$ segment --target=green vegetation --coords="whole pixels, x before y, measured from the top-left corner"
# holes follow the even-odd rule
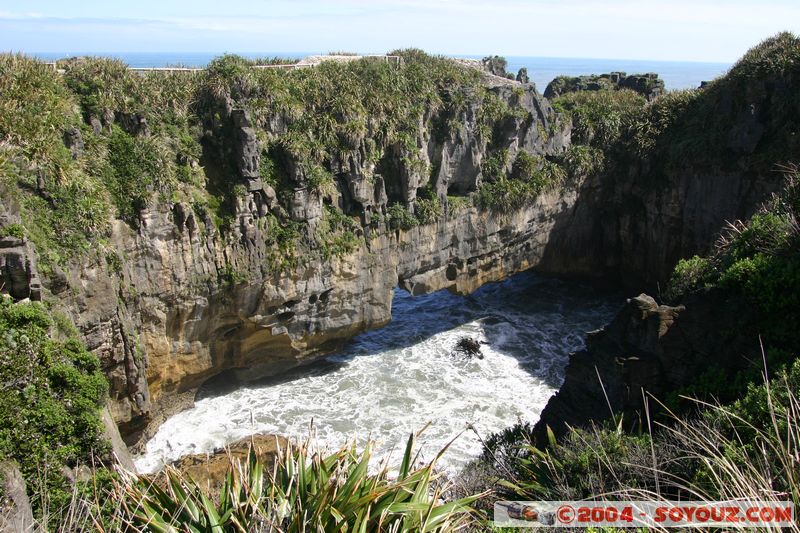
[[[523,181],[512,179],[504,179],[502,180],[485,184],[480,188],[475,198],[475,205],[481,209],[495,212],[496,213],[508,213],[520,209],[535,199],[536,195],[531,187]]]
[[[718,241],[712,254],[705,258],[696,257],[680,261],[676,267],[666,294],[671,300],[677,300],[690,293],[715,289],[741,295],[758,310],[758,330],[770,346],[782,349],[794,349],[800,342],[800,337],[793,325],[800,317],[800,228],[797,223],[800,212],[800,175],[796,169],[787,174],[785,188],[746,223],[738,222],[729,224]]]
[[[299,224],[293,221],[280,220],[271,213],[259,220],[268,240],[267,243],[271,252],[267,259],[270,270],[277,272],[287,271],[295,267],[300,261],[298,246],[301,236]]]
[[[659,425],[652,434],[631,435],[611,426],[572,430],[558,442],[551,434],[549,446],[544,451],[518,439],[509,450],[486,450],[505,459],[497,464],[499,475],[507,479],[502,483],[501,494],[511,498],[558,500],[604,497],[614,499],[687,499],[708,501],[734,499],[788,499],[797,504],[800,499],[800,462],[798,458],[800,402],[800,359],[788,369],[777,373],[771,380],[752,385],[741,399],[727,406],[700,404],[700,417],[685,418],[676,416]]]
[[[402,230],[406,231],[418,225],[418,219],[411,213],[406,208],[402,203],[395,203],[388,206],[387,213],[389,227],[396,230]]]
[[[16,223],[12,223],[7,225],[0,228],[0,238],[7,237],[13,237],[19,239],[24,239],[25,235],[24,228],[20,224]]]
[[[625,90],[618,91],[585,91],[568,93],[553,100],[553,105],[556,110],[566,114],[571,117],[573,126],[572,135],[573,144],[586,145],[602,149],[607,149],[620,139],[625,127],[639,117],[646,103],[646,99],[633,91]]]
[[[74,161],[62,138],[66,129],[80,127],[80,117],[74,113],[74,101],[63,81],[51,68],[23,56],[0,54],[0,91],[3,95],[0,108],[0,188],[7,201],[22,206],[24,233],[33,241],[40,255],[40,261],[45,272],[49,264],[62,264],[69,255],[87,253],[93,244],[108,231],[108,206],[105,200],[102,184],[87,173],[78,162]],[[35,195],[23,191],[38,191]]]
[[[443,503],[439,501],[444,487],[436,485],[438,476],[431,465],[414,468],[413,435],[408,442],[396,479],[390,479],[386,467],[376,474],[368,473],[370,454],[369,446],[359,454],[353,445],[325,457],[310,452],[307,444],[297,449],[287,449],[279,457],[274,472],[266,471],[251,449],[248,461],[236,465],[229,470],[219,495],[212,500],[195,484],[173,469],[167,469],[165,489],[147,479],[133,477],[127,482],[125,504],[135,531],[216,531],[220,532],[263,531],[301,532],[306,531],[346,532],[353,531],[444,532],[459,530],[471,521],[471,511],[469,506],[478,496],[474,496]]]
[[[427,188],[418,196],[415,208],[415,215],[420,224],[425,225],[435,223],[443,218],[444,210],[441,201],[432,189]]]
[[[356,249],[360,241],[358,234],[360,230],[360,225],[351,217],[344,214],[339,210],[331,206],[325,206],[322,220],[316,234],[318,239],[318,243],[322,250],[323,257],[327,260],[333,257],[339,257],[347,254]]]
[[[169,193],[171,177],[168,172],[169,167],[163,155],[158,153],[159,145],[148,137],[133,137],[115,125],[108,143],[108,160],[111,172],[108,178],[109,189],[119,212],[119,216],[135,226],[140,213],[147,205],[154,189]]]
[[[508,213],[531,204],[542,192],[556,188],[566,180],[567,174],[560,161],[552,160],[537,156],[532,156],[524,152],[519,152],[512,166],[511,176],[507,178],[503,175],[494,181],[485,184],[480,188],[475,197],[475,205],[482,209],[498,213]]]
[[[502,179],[505,175],[508,162],[508,149],[501,149],[487,157],[481,164],[482,173],[485,179],[490,182],[494,182]]]
[[[7,296],[0,299],[0,410],[3,414],[0,424],[0,458],[12,459],[18,463],[27,485],[35,513],[40,517],[45,513],[55,521],[64,507],[70,503],[73,491],[63,472],[64,468],[90,462],[106,453],[107,445],[101,438],[100,408],[104,405],[108,386],[97,358],[86,351],[76,336],[72,324],[57,328],[45,307],[37,303],[14,303]]]

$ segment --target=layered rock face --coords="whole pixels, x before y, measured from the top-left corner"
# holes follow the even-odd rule
[[[586,349],[572,355],[566,370],[564,385],[547,404],[535,429],[536,436],[542,444],[546,443],[546,428],[550,427],[556,435],[564,434],[568,426],[581,426],[590,421],[601,422],[615,416],[620,417],[628,428],[646,423],[647,417],[661,410],[660,402],[669,394],[696,381],[701,375],[714,368],[740,369],[760,358],[758,336],[747,324],[752,323],[753,311],[747,303],[720,291],[695,295],[679,306],[660,305],[646,293],[630,299],[608,327],[588,334]],[[649,414],[644,404],[649,402]]]
[[[259,175],[261,151],[259,134],[277,135],[287,127],[281,116],[257,123],[229,100],[221,100],[204,139],[210,172],[234,172],[224,178],[244,186],[235,203],[234,224],[223,236],[208,215],[181,201],[154,201],[140,214],[137,228],[115,219],[110,240],[118,258],[113,265],[87,264],[51,276],[46,287],[59,298],[83,334],[89,349],[99,355],[111,383],[111,411],[128,443],[136,444],[167,416],[191,404],[196,389],[210,377],[231,370],[241,379],[255,379],[309,361],[363,330],[383,325],[390,320],[393,290],[399,285],[415,295],[446,288],[465,295],[486,283],[538,265],[561,217],[575,202],[579,184],[540,196],[534,205],[520,211],[499,214],[470,207],[450,208],[438,222],[401,230],[370,220],[384,217],[390,197],[413,210],[418,190],[426,186],[446,202],[446,195],[472,192],[482,185],[482,162],[489,148],[476,132],[479,107],[468,108],[444,137],[429,135],[431,116],[419,118],[424,121],[414,154],[403,147],[390,148],[377,164],[366,157],[368,136],[352,139],[353,150],[334,156],[331,171],[337,179],[335,190],[314,190],[304,163],[285,154],[292,194],[283,203]],[[488,88],[511,106],[525,111],[526,118],[510,119],[495,125],[495,143],[513,155],[522,150],[536,154],[558,154],[568,144],[569,124],[560,123],[547,102],[532,87],[507,80],[487,81]],[[284,216],[313,228],[322,224],[328,208],[363,216],[354,251],[328,257],[310,248],[291,269],[276,269],[271,221]],[[425,165],[410,165],[410,160],[425,161]],[[419,168],[437,168],[427,175]]]
[[[694,93],[689,103],[676,102],[661,108],[673,115],[671,124],[647,139],[654,148],[644,154],[636,154],[638,146],[626,144],[610,150],[613,161],[605,172],[585,182],[575,208],[562,221],[570,228],[570,246],[585,251],[577,257],[565,252],[561,242],[554,241],[543,262],[552,271],[566,271],[614,279],[635,290],[647,289],[655,292],[669,277],[678,260],[707,252],[726,222],[749,218],[781,186],[783,179],[780,169],[800,157],[796,118],[800,112],[791,93],[798,84],[798,77],[788,73],[770,78],[722,79],[707,88]],[[659,109],[657,100],[649,109]]]
[[[374,150],[379,127],[367,119],[366,128],[338,139],[344,148],[329,155],[324,172],[333,178],[333,187],[318,187],[318,170],[278,143],[269,155],[287,174],[279,192],[264,179],[264,140],[286,136],[292,118],[279,113],[254,117],[230,94],[217,95],[203,119],[203,165],[209,178],[235,191],[231,226],[222,232],[208,211],[180,198],[154,197],[132,225],[117,218],[107,239],[114,253],[97,261],[78,264],[64,272],[54,266],[43,284],[80,328],[89,349],[99,355],[111,385],[111,412],[128,444],[136,444],[169,415],[189,405],[197,388],[210,378],[228,370],[247,380],[282,371],[325,353],[357,333],[390,321],[392,293],[398,285],[415,295],[446,288],[462,294],[525,269],[617,279],[640,285],[665,279],[677,259],[705,250],[725,221],[748,215],[776,186],[778,177],[742,164],[770,134],[771,107],[787,84],[754,89],[745,106],[721,99],[733,119],[727,144],[740,161],[724,168],[684,164],[652,178],[652,161],[632,159],[601,175],[574,179],[519,210],[501,213],[450,204],[447,196],[463,196],[480,189],[488,179],[484,171],[488,159],[503,151],[507,174],[519,152],[544,156],[560,155],[570,144],[570,126],[531,85],[486,74],[482,86],[513,112],[491,122],[491,144],[484,133],[486,111],[473,95],[449,95],[471,101],[454,116],[440,116],[441,110],[421,109],[414,137]],[[22,237],[0,240],[0,261],[7,290],[14,290],[17,298],[38,297],[38,276],[33,249]],[[331,212],[357,219],[356,245],[345,254],[324,254],[310,236],[325,225]],[[444,215],[433,222],[401,230],[386,223],[390,204],[414,213],[422,192],[433,195],[444,207]],[[88,124],[109,127],[115,122],[132,136],[150,136],[151,128],[143,115],[108,112],[102,120],[89,116]],[[302,225],[304,246],[294,262],[286,262],[286,251],[275,247],[276,222]],[[73,156],[84,148],[77,134],[65,137]],[[7,222],[16,220],[13,206],[5,206]]]
[[[797,61],[771,71],[757,70],[757,61],[787,38],[796,51],[796,38],[783,35],[750,52],[728,75],[689,95],[693,98],[665,111],[677,114],[671,128],[663,130],[650,157],[627,157],[614,173],[612,182],[587,183],[569,221],[570,238],[581,242],[590,257],[601,257],[605,262],[593,266],[642,287],[663,288],[676,261],[694,254],[705,255],[726,221],[746,220],[785,183],[781,171],[800,159],[800,107],[795,96],[799,80]],[[579,426],[621,415],[628,426],[645,422],[649,397],[661,399],[708,376],[735,376],[740,370],[760,368],[763,355],[758,336],[764,334],[764,312],[741,292],[716,288],[686,295],[677,307],[658,305],[654,298],[643,294],[628,301],[611,325],[588,336],[586,349],[571,356],[563,386],[545,408],[534,432],[544,444],[547,426],[562,434],[568,425]],[[556,248],[552,255],[562,266],[563,252]],[[658,402],[649,401],[650,414],[660,409]],[[580,224],[588,212],[596,224]],[[594,269],[589,260],[580,267],[588,273]],[[771,322],[785,317],[768,315]],[[781,339],[765,339],[780,346]]]

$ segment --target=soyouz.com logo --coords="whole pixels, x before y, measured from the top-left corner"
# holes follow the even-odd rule
[[[791,526],[795,521],[795,510],[792,502],[784,501],[611,501],[601,502],[571,501],[502,501],[496,503],[494,509],[494,525],[502,527],[635,527],[666,528],[671,527],[739,527],[746,528]]]

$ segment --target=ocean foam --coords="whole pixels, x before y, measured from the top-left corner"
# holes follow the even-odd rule
[[[393,309],[395,318],[386,328],[361,335],[341,354],[270,384],[244,387],[225,395],[197,401],[194,407],[167,420],[146,446],[146,452],[135,460],[140,472],[152,472],[186,454],[206,453],[253,433],[273,433],[300,440],[307,438],[312,421],[317,445],[332,450],[354,439],[361,445],[369,438],[375,440],[374,456],[380,457],[394,449],[397,462],[409,434],[431,423],[420,439],[424,459],[429,460],[454,437],[462,432],[438,464],[452,472],[481,453],[481,438],[521,421],[535,422],[550,396],[559,388],[569,352],[582,348],[584,333],[603,324],[611,315],[611,299],[590,289],[528,275],[483,289],[467,299],[443,293],[414,298],[398,292]],[[483,359],[453,356],[453,348],[463,335],[482,340]]]

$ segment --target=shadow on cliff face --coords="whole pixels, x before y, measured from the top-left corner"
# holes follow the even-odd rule
[[[469,296],[460,296],[444,291],[413,297],[401,289],[396,290],[392,310],[393,320],[383,328],[364,333],[351,340],[338,352],[328,357],[274,376],[247,383],[247,387],[271,387],[299,379],[325,375],[346,368],[356,357],[367,357],[393,352],[395,357],[404,357],[408,350],[417,350],[430,365],[442,364],[441,357],[449,357],[458,340],[465,335],[483,341],[487,351],[515,358],[522,368],[551,388],[560,386],[569,353],[583,347],[586,332],[600,327],[612,316],[621,300],[618,294],[603,288],[545,277],[528,272],[520,274],[502,282],[489,284]],[[245,384],[237,378],[244,372],[233,370],[223,373],[207,381],[198,391],[196,400],[228,394]]]
[[[561,213],[549,237],[539,268],[545,272],[605,277],[639,289],[657,290],[657,284],[666,280],[679,259],[707,252],[726,222],[750,217],[781,184],[781,165],[799,156],[800,140],[796,133],[800,120],[800,108],[793,104],[800,80],[797,65],[778,68],[779,60],[770,65],[761,56],[767,53],[757,48],[750,52],[726,74],[699,90],[667,93],[630,116],[620,129],[619,139],[606,145],[591,140],[585,141],[604,152],[605,170],[599,175],[587,178],[580,187],[574,208]],[[765,42],[760,48],[780,45],[786,35]]]

